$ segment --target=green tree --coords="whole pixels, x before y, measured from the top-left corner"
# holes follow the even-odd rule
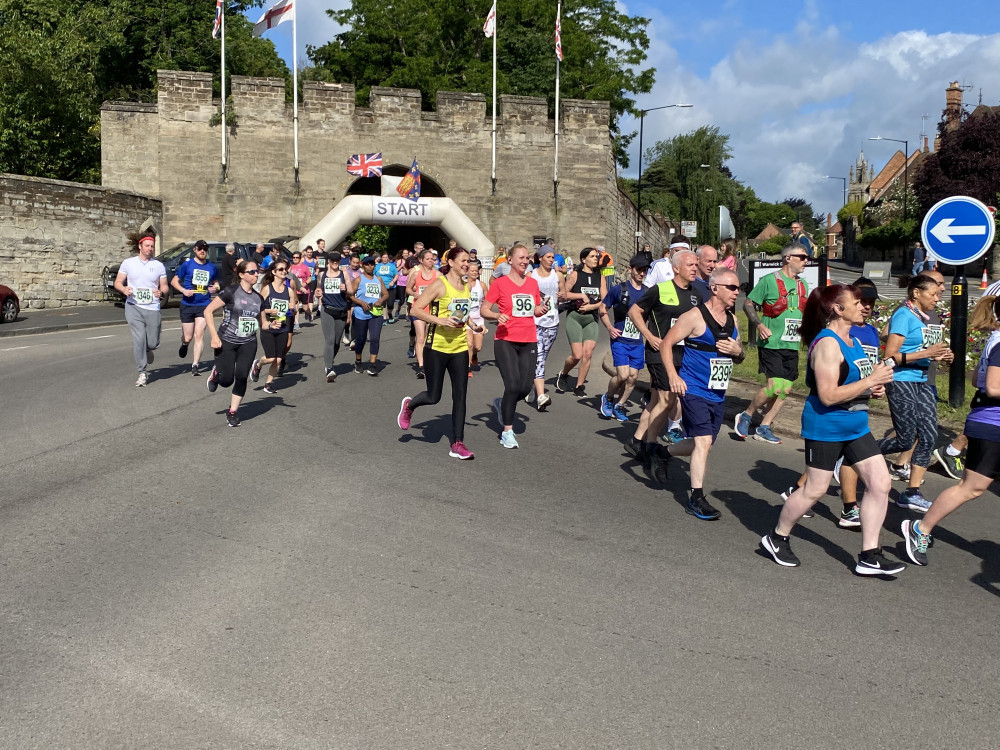
[[[481,0],[352,0],[351,8],[327,13],[346,29],[325,45],[307,48],[312,67],[306,75],[319,80],[354,83],[359,104],[367,104],[371,86],[393,86],[420,89],[424,108],[432,108],[438,90],[476,91],[492,96],[492,40],[486,38],[481,29],[489,5]],[[624,167],[629,163],[624,150],[633,134],[619,133],[619,118],[626,112],[637,114],[634,95],[651,91],[655,70],[641,67],[646,60],[648,19],[623,14],[613,0],[569,0],[563,5],[562,32],[561,97],[610,101],[612,130],[616,137],[616,156]],[[555,54],[554,49],[555,5],[547,0],[505,0],[498,16],[498,92],[545,97],[554,111]]]

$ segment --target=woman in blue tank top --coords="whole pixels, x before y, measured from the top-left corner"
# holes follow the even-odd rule
[[[894,575],[905,569],[905,564],[888,560],[879,546],[879,535],[886,513],[891,480],[879,447],[868,427],[867,407],[869,398],[884,396],[885,384],[893,379],[892,367],[882,363],[872,365],[860,342],[850,336],[850,327],[863,321],[860,293],[853,287],[840,284],[816,289],[809,295],[800,330],[803,343],[809,346],[806,382],[811,391],[802,414],[802,431],[806,449],[806,482],[786,499],[775,529],[762,537],[761,544],[779,565],[797,567],[800,561],[791,551],[788,537],[798,521],[828,489],[837,460],[843,456],[845,464],[852,465],[866,486],[865,499],[861,509],[862,548],[854,571],[860,575]]]

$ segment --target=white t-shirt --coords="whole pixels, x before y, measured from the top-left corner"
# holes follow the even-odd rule
[[[551,328],[559,326],[558,298],[559,276],[554,267],[552,272],[545,278],[536,269],[529,274],[537,281],[542,298],[551,297],[552,303],[551,309],[544,315],[535,318],[536,327],[543,328]]]
[[[643,282],[643,286],[647,287],[651,287],[661,282],[674,279],[674,272],[670,258],[662,258],[653,262],[649,269]]]
[[[126,303],[148,310],[160,310],[160,300],[152,295],[152,291],[160,288],[160,279],[166,278],[166,270],[163,264],[154,258],[144,263],[139,256],[133,256],[123,260],[118,271],[126,275],[125,286],[133,287],[133,296],[126,298]]]

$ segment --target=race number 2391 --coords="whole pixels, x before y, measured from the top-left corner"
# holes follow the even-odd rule
[[[730,358],[711,358],[709,361],[709,375],[708,388],[711,390],[726,390],[733,370],[733,360]]]

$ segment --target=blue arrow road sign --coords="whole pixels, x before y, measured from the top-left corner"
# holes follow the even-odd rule
[[[973,198],[964,196],[954,196],[940,201],[929,210],[922,223],[921,234],[924,245],[936,259],[951,265],[959,265],[970,263],[983,255],[994,244],[995,226],[993,216],[985,204]]]

